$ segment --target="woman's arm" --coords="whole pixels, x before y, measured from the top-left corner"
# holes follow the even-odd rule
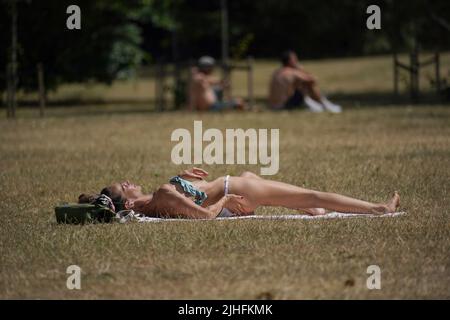
[[[178,176],[184,179],[196,179],[203,180],[205,176],[206,177],[208,176],[208,172],[205,171],[205,170],[195,167],[191,168],[193,169],[185,170],[181,173]]]
[[[212,205],[205,208],[196,204],[189,198],[174,190],[172,185],[164,185],[155,193],[155,208],[160,216],[171,218],[181,218],[204,219],[214,219],[219,214],[229,197],[222,197],[219,201]]]

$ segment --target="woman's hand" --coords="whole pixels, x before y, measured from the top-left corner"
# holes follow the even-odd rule
[[[208,172],[200,168],[194,167],[191,169],[193,173],[198,175],[206,177],[207,175],[208,177]]]
[[[211,212],[214,217],[217,217],[224,207],[229,209],[229,204],[234,201],[232,200],[234,199],[238,200],[239,199],[244,199],[242,198],[244,197],[233,194],[228,194],[228,195],[221,198],[215,203],[207,207],[207,209]]]
[[[191,178],[192,179],[196,179],[203,180],[204,178],[204,177],[208,176],[208,172],[205,171],[205,170],[198,168],[194,167],[191,169],[185,170],[180,174],[178,175],[182,178],[187,179]]]
[[[240,215],[246,215],[252,212],[253,211],[248,208],[248,204],[246,200],[243,196],[232,194],[228,194],[226,197],[226,201],[224,207],[225,207],[229,210],[235,214]]]

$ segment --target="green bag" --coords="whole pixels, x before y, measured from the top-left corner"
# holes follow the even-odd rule
[[[88,223],[104,222],[107,223],[114,221],[115,213],[110,209],[106,207],[92,204],[87,204],[70,203],[66,204],[63,204],[55,207],[55,212],[57,224],[58,223],[81,224]]]

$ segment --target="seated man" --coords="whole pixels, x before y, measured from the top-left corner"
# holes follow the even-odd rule
[[[198,66],[193,68],[190,82],[188,96],[189,102],[188,106],[189,110],[195,110],[204,111],[209,110],[238,109],[243,109],[243,102],[239,99],[233,99],[229,101],[222,101],[222,91],[225,86],[223,82],[216,79],[212,76],[215,64],[215,60],[211,57],[207,56],[202,56],[198,62]]]
[[[312,75],[304,70],[299,64],[297,56],[294,51],[287,51],[282,54],[281,60],[282,66],[273,73],[270,85],[269,100],[269,104],[272,109],[291,109],[300,106],[304,100],[310,111],[317,112],[321,112],[325,110],[337,113],[342,111],[341,107],[332,103],[321,94],[318,88],[316,78]]]

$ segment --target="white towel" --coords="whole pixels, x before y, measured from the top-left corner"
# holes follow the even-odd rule
[[[365,218],[369,217],[373,218],[384,217],[394,217],[406,215],[406,212],[399,212],[379,215],[369,214],[340,213],[338,212],[331,212],[324,215],[320,215],[314,216],[297,214],[289,215],[254,215],[230,217],[220,217],[212,220],[241,220],[245,219],[272,220],[305,220],[322,219],[345,218]],[[155,222],[178,221],[211,221],[211,219],[187,219],[165,218],[160,218],[148,217],[134,212],[131,210],[129,211],[122,211],[117,214],[117,220],[122,223],[133,221],[140,222]]]

